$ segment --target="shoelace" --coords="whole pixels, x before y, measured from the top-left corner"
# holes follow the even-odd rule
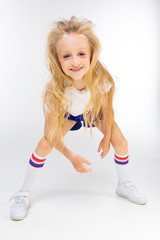
[[[26,198],[28,197],[24,196],[17,196],[15,199],[15,204],[21,205],[19,204],[25,204],[26,202]]]
[[[128,181],[124,183],[125,186],[132,191],[138,192],[136,191],[138,191],[133,183],[129,181]]]
[[[12,196],[11,197],[9,200],[10,207],[12,204],[18,205],[22,205],[24,204],[28,205],[29,200],[30,196],[29,198],[29,192],[19,192],[17,193]]]

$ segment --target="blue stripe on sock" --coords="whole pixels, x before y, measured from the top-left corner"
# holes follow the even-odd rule
[[[34,167],[39,168],[44,166],[44,162],[43,164],[36,164],[31,161],[31,160],[30,158],[29,163]]]
[[[114,158],[115,162],[116,163],[121,165],[125,165],[130,161],[128,160],[125,162],[120,162],[115,159]]]

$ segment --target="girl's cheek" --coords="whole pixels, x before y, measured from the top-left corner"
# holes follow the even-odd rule
[[[67,65],[68,64],[62,63],[61,65],[63,69],[66,69]]]

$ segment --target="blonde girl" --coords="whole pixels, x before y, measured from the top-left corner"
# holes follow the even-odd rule
[[[96,127],[102,132],[103,137],[96,149],[100,153],[101,159],[105,157],[109,151],[111,143],[115,151],[114,159],[118,177],[118,182],[116,192],[118,195],[131,201],[137,204],[145,204],[147,201],[145,196],[139,191],[136,188],[129,179],[128,168],[129,157],[128,152],[127,142],[114,119],[114,113],[112,104],[115,86],[112,76],[99,60],[100,48],[100,44],[92,29],[93,25],[91,21],[84,19],[80,20],[75,17],[71,17],[71,19],[54,22],[53,26],[48,36],[46,56],[47,58],[47,65],[50,72],[50,78],[44,89],[42,94],[43,108],[45,119],[44,135],[40,140],[31,156],[22,187],[11,199],[10,217],[14,220],[20,220],[26,217],[31,198],[31,192],[37,171],[44,166],[45,160],[54,147],[67,158],[68,158],[77,172],[82,173],[92,172],[91,166],[91,162],[83,157],[72,152],[64,145],[64,137],[68,131],[75,131],[84,126],[85,130],[88,126],[92,137],[92,127]]]

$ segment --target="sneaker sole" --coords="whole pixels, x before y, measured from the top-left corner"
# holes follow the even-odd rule
[[[120,194],[116,191],[116,194],[120,197],[125,199],[133,203],[140,205],[146,205],[147,203],[147,201],[142,203],[136,202],[131,200],[125,196]]]
[[[29,203],[26,213],[22,216],[20,217],[16,216],[18,217],[13,217],[10,213],[10,216],[11,220],[15,221],[19,221],[23,220],[27,217],[28,213],[31,203],[32,202]]]
[[[13,217],[10,215],[11,220],[16,221],[20,221],[25,219],[27,215],[27,213],[25,216],[21,217]]]

